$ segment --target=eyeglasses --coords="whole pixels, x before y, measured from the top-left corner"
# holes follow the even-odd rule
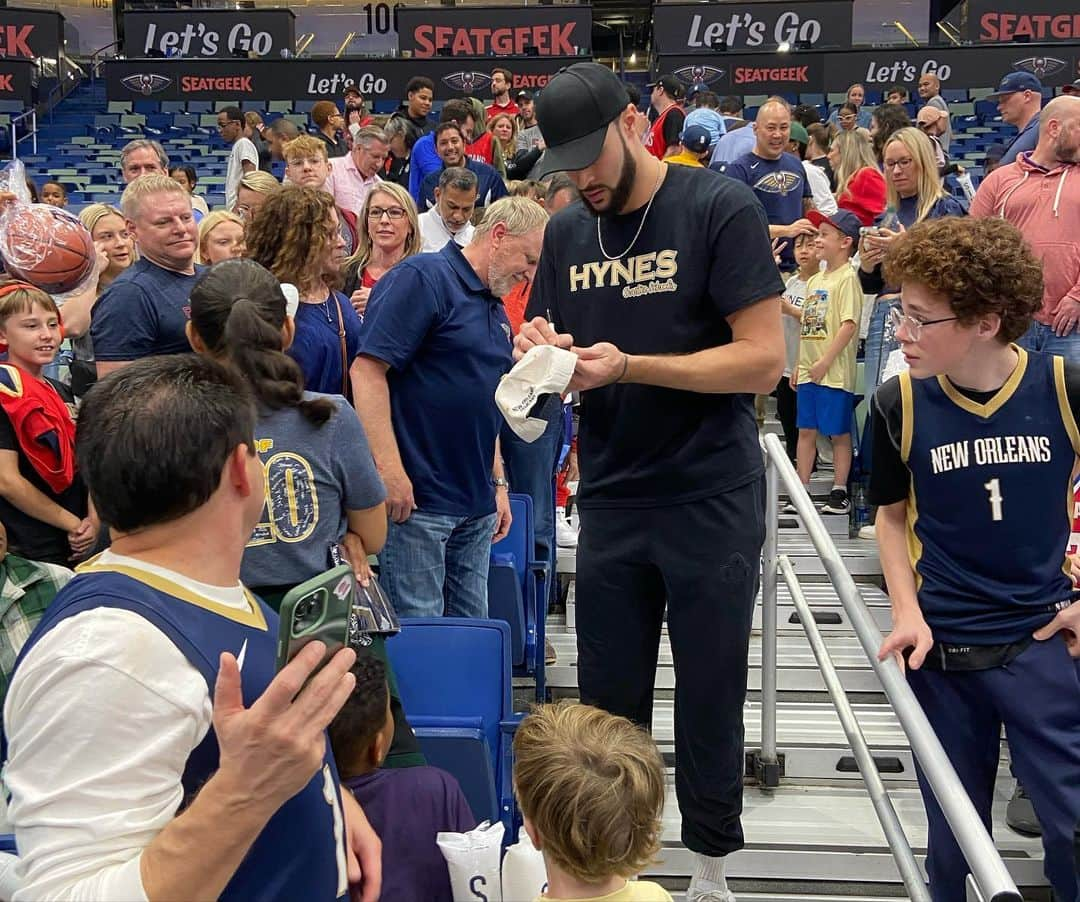
[[[399,206],[386,208],[373,206],[368,211],[368,218],[373,221],[380,221],[384,215],[389,217],[393,221],[401,221],[406,215],[406,210]]]
[[[912,316],[904,314],[900,308],[892,308],[889,312],[889,322],[895,334],[901,326],[905,327],[912,341],[919,341],[923,327],[946,322],[958,320],[956,316],[924,321]]]
[[[889,170],[897,168],[902,169],[908,169],[913,163],[913,158],[903,158],[892,161],[884,161],[883,165],[886,170]]]

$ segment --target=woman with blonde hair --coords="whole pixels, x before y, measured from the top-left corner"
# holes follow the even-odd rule
[[[508,113],[497,113],[488,120],[487,130],[492,136],[495,153],[501,156],[507,181],[525,180],[543,152],[538,146],[522,150],[517,149],[517,138],[519,127],[516,117]]]
[[[260,170],[255,170],[242,176],[238,185],[236,204],[233,211],[246,222],[252,220],[262,207],[268,197],[282,189],[282,184],[271,173]]]
[[[359,348],[361,323],[347,296],[340,292],[345,243],[340,234],[338,218],[333,197],[324,191],[290,184],[267,196],[259,213],[247,222],[247,256],[267,269],[282,283],[290,283],[296,287],[300,302],[295,316],[296,334],[289,353],[299,364],[305,378],[305,388],[309,391],[343,395],[351,401],[353,397],[354,367]]]
[[[885,209],[885,183],[877,164],[870,138],[859,131],[841,131],[834,138],[828,157],[836,178],[836,194],[838,205],[856,214],[864,226],[870,226]]]
[[[244,256],[245,251],[244,222],[237,214],[219,209],[205,217],[200,224],[198,236],[198,245],[195,263],[212,264],[227,259]]]
[[[64,302],[62,312],[65,334],[64,346],[70,346],[70,352],[62,351],[57,363],[62,363],[65,354],[70,354],[69,362],[70,384],[75,397],[82,397],[96,379],[93,346],[89,333],[92,310],[98,298],[113,281],[138,258],[134,240],[128,230],[125,217],[118,208],[98,203],[83,208],[79,215],[80,220],[90,232],[97,252],[97,264],[96,277],[81,294],[69,298]],[[48,376],[56,377],[60,375],[59,366],[48,368]]]
[[[883,143],[882,154],[889,210],[895,212],[895,221],[863,237],[860,243],[860,263],[858,272],[864,293],[877,296],[870,317],[866,342],[865,391],[868,398],[880,382],[882,368],[896,342],[887,334],[886,322],[890,308],[899,303],[898,286],[887,286],[882,275],[882,261],[890,245],[902,232],[927,219],[965,215],[966,211],[962,203],[947,193],[938,174],[936,155],[931,141],[919,128],[907,127],[897,131]]]
[[[345,280],[344,291],[353,308],[362,320],[372,288],[387,271],[402,260],[420,252],[422,244],[417,209],[407,190],[399,185],[389,182],[381,182],[374,187],[366,199],[358,223],[357,251],[345,261]]]

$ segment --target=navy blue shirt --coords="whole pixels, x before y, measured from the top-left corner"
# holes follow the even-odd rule
[[[804,216],[803,199],[813,195],[800,160],[792,154],[785,152],[776,160],[764,159],[752,151],[727,164],[721,172],[749,186],[763,206],[769,225],[790,225]],[[781,251],[781,262],[784,269],[794,266],[794,240],[788,240]]]
[[[493,398],[498,381],[512,366],[512,333],[501,300],[489,292],[454,241],[438,252],[411,256],[387,272],[372,291],[363,324],[359,352],[389,364],[387,372],[393,427],[405,471],[412,483],[417,507],[427,513],[464,517],[484,516],[496,510],[491,478],[496,442],[502,420]]]
[[[466,157],[464,167],[475,173],[479,182],[476,207],[483,207],[508,194],[504,181],[495,169],[486,163]],[[434,207],[436,202],[434,193],[445,165],[440,165],[439,169],[425,176],[421,186],[420,212]]]
[[[351,390],[343,381],[341,341],[339,335],[339,315],[343,321],[345,330],[345,357],[347,366],[351,366],[359,352],[361,321],[348,299],[341,292],[332,291],[325,302],[318,304],[300,303],[295,318],[296,331],[293,343],[288,352],[299,365],[305,377],[306,391],[328,394],[344,394],[351,399]]]
[[[96,359],[102,361],[131,361],[155,355],[191,352],[185,329],[190,317],[190,293],[204,267],[196,266],[194,274],[182,274],[159,266],[143,257],[118,276],[99,298],[92,310],[91,335]]]
[[[1040,119],[1040,115],[1038,112],[1018,133],[1009,145],[1001,159],[1001,165],[1006,165],[1015,162],[1020,153],[1034,150],[1037,145]]]

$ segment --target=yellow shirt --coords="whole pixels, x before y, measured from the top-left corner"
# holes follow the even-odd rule
[[[573,900],[573,902],[673,902],[671,895],[658,884],[648,881],[628,881],[626,885],[621,889],[603,896],[584,899]],[[547,895],[540,895],[535,902],[570,902],[570,900],[559,900]]]
[[[682,165],[701,168],[705,168],[697,156],[683,149],[677,154],[664,158],[664,162],[678,165]]]
[[[857,274],[850,264],[845,263],[835,270],[820,272],[809,279],[802,313],[797,384],[810,383],[809,369],[823,357],[845,322],[851,322],[858,326],[861,318],[862,290]],[[856,381],[856,357],[858,329],[834,360],[820,384],[854,393]]]

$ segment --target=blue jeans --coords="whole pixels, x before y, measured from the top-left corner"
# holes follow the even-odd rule
[[[1075,331],[1068,335],[1061,337],[1057,336],[1051,327],[1040,322],[1034,320],[1026,333],[1017,340],[1017,344],[1029,351],[1039,351],[1053,355],[1061,356],[1071,362],[1080,362],[1080,331]]]
[[[507,425],[502,429],[500,437],[501,452],[511,492],[529,495],[532,499],[534,516],[534,536],[539,561],[551,560],[551,550],[555,545],[554,490],[553,483],[557,459],[563,440],[563,405],[560,397],[554,394],[546,397],[535,407],[531,416],[548,421],[544,433],[532,444],[520,439]]]
[[[876,299],[870,318],[865,345],[864,372],[864,397],[870,399],[880,382],[880,371],[890,352],[898,345],[887,322],[888,314],[892,307],[900,305],[898,299],[887,299]]]
[[[403,524],[390,522],[385,546],[379,555],[381,583],[400,617],[427,617],[448,616],[486,618],[488,614],[487,584],[491,542],[497,519],[496,513],[469,518],[415,511]]]

